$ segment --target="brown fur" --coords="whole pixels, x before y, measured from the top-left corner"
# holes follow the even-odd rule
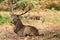
[[[34,28],[36,27],[30,26],[29,25],[27,26],[22,24],[21,19],[20,20],[19,15],[14,15],[13,18],[13,24],[15,25],[14,32],[20,36],[27,36],[27,35],[31,36],[35,36],[39,35],[38,29]]]

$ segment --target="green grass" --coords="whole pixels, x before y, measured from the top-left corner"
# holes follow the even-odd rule
[[[0,15],[0,25],[5,24],[10,24],[11,26],[11,20],[9,16],[4,16]]]
[[[48,20],[44,18],[40,21],[43,23],[47,22]]]
[[[52,20],[53,23],[60,23],[60,18],[56,17],[55,16]]]
[[[2,31],[0,31],[0,37],[2,35]]]

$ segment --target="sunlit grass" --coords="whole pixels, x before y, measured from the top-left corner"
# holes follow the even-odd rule
[[[9,16],[4,16],[0,15],[0,25],[5,24],[6,24],[10,23],[11,19]]]

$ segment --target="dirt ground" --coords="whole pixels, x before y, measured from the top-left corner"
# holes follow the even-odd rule
[[[6,26],[2,25],[1,27],[0,25],[0,40],[31,40],[35,38],[27,37],[20,37],[16,35],[13,31],[13,27],[11,26],[4,25]],[[41,39],[40,37],[39,39]]]
[[[4,25],[0,25],[0,40],[60,40],[60,38],[56,37],[52,37],[56,34],[55,33],[57,30],[54,30],[55,27],[53,29],[55,32],[52,34],[50,34],[54,31],[51,30],[51,32],[49,31],[43,31],[44,33],[41,32],[41,31],[39,32],[46,35],[44,35],[33,37],[20,37],[15,34],[13,30],[13,26]],[[60,32],[58,32],[59,34],[60,36]],[[59,29],[58,27],[57,29]],[[49,37],[49,35],[50,35],[50,36]]]

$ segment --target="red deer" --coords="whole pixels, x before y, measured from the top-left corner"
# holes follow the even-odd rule
[[[38,36],[39,34],[38,29],[33,26],[27,25],[27,26],[22,23],[20,16],[28,12],[30,9],[26,10],[25,8],[24,12],[20,15],[18,15],[14,14],[13,9],[13,7],[10,1],[10,8],[12,19],[12,23],[15,25],[14,30],[15,33],[20,36]]]
[[[34,27],[29,25],[23,25],[23,23],[22,23],[20,18],[19,15],[14,15],[13,18],[13,22],[12,22],[15,26],[14,31],[15,33],[21,36],[26,36],[27,35],[31,36],[35,36],[39,35],[38,31],[39,30]]]

